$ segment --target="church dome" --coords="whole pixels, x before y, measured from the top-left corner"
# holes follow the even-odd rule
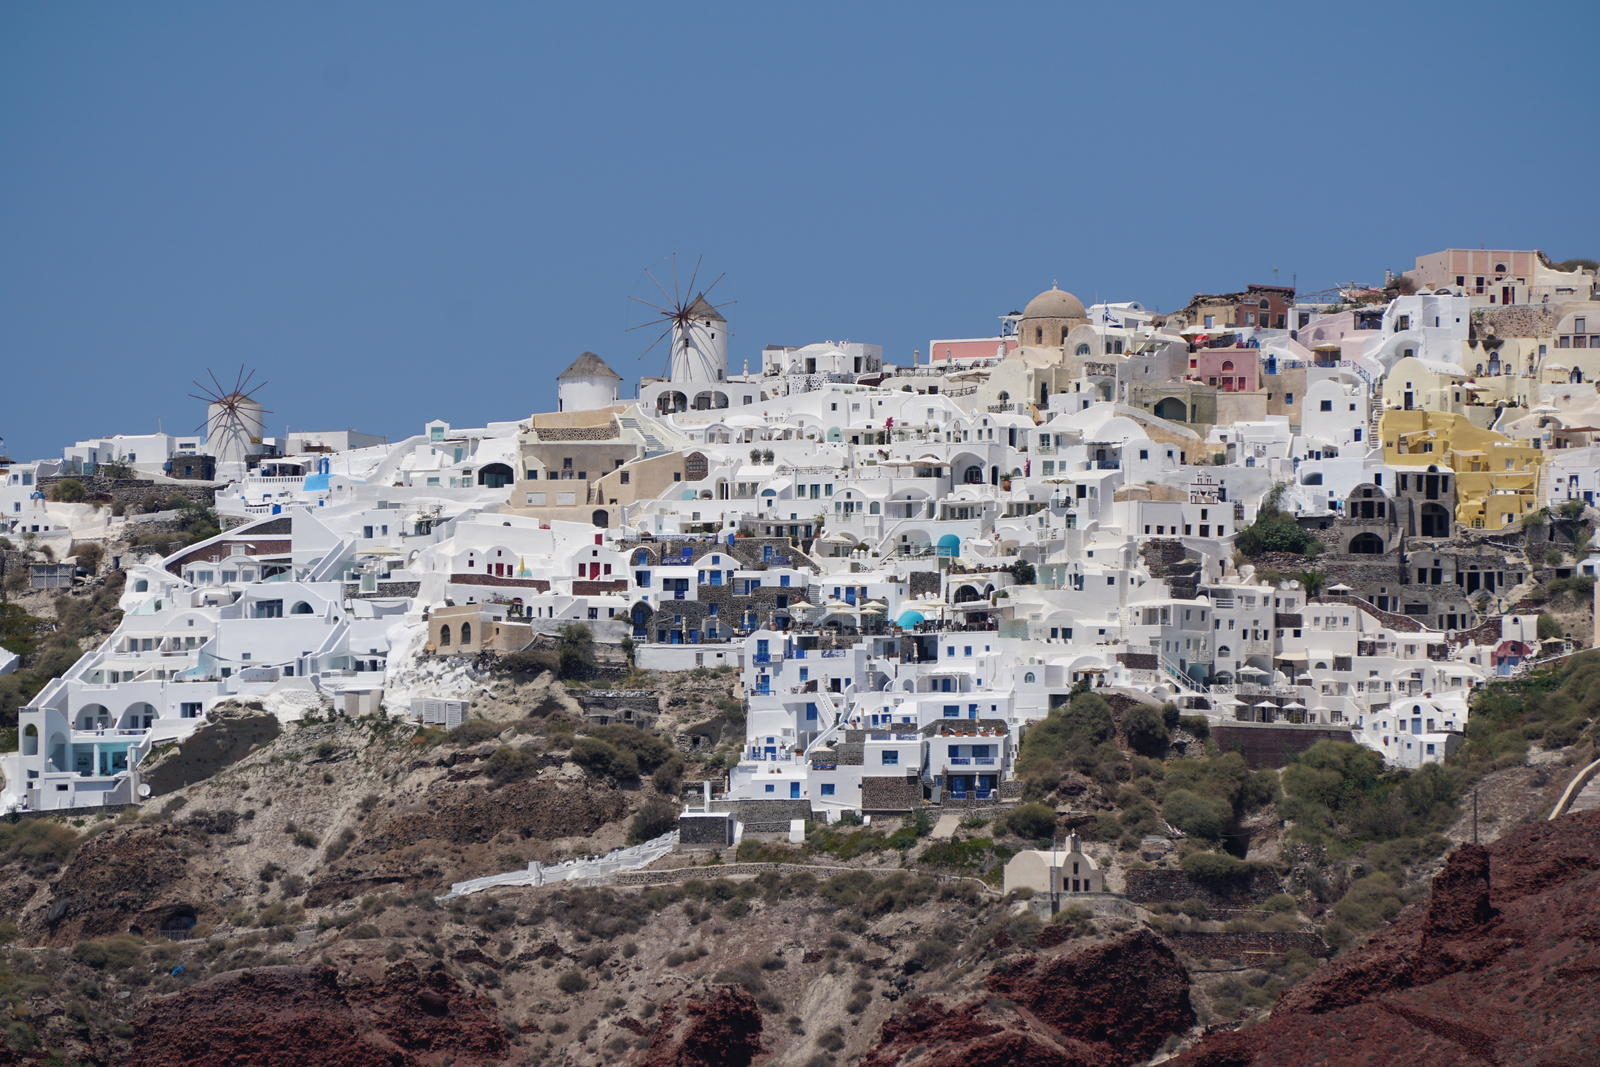
[[[1028,303],[1023,312],[1023,318],[1049,318],[1053,319],[1074,318],[1086,318],[1085,307],[1074,295],[1053,286],[1051,290],[1041,293]]]

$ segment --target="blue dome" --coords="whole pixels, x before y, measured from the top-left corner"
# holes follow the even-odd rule
[[[917,625],[925,621],[923,614],[914,610],[908,610],[901,615],[897,621],[898,625],[903,629],[912,629]]]
[[[330,474],[325,473],[318,473],[306,476],[303,485],[303,491],[326,491],[330,488],[329,483]]]
[[[946,534],[939,539],[936,546],[938,555],[948,557],[960,557],[960,538],[954,534]]]

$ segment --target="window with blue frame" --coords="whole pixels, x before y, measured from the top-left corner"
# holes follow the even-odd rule
[[[973,653],[972,652],[972,646],[964,646],[963,653],[964,657],[971,657]]]
[[[820,785],[820,793],[824,796],[835,796],[835,785],[832,783],[824,783]]]
[[[955,646],[947,646],[947,657],[955,657]]]
[[[882,754],[881,762],[883,766],[899,766],[899,754],[897,750],[884,750]]]
[[[637,571],[635,576],[636,584],[642,588],[649,588],[651,584],[651,571]]]
[[[765,784],[765,792],[770,793],[775,793],[775,784]]]
[[[958,718],[960,711],[959,705],[948,705],[943,707],[943,717]]]
[[[969,704],[969,718],[974,719],[978,717],[979,706],[976,704]]]
[[[780,576],[780,587],[789,587],[791,584],[791,576],[786,574]]]
[[[799,673],[799,680],[803,683],[809,680],[809,669],[805,667],[801,667]]]
[[[723,584],[723,572],[719,570],[713,570],[709,572],[709,584],[713,586],[719,586]]]
[[[710,603],[708,606],[708,616],[714,618],[719,616],[719,605],[715,603]]]
[[[816,721],[818,717],[817,707],[815,703],[807,703],[805,717],[809,721]]]

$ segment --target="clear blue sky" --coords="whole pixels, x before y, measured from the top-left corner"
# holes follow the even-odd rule
[[[662,369],[658,351],[641,364],[636,304],[642,272],[671,253],[703,255],[729,300],[734,370],[768,343],[871,341],[901,361],[932,336],[979,336],[1053,280],[1084,298],[1136,299],[1169,311],[1194,294],[1275,279],[1313,289],[1409,267],[1416,255],[1451,246],[1537,247],[1558,258],[1600,255],[1592,92],[1600,4],[988,4],[8,3],[0,7],[0,427],[13,458],[40,458],[89,435],[191,429],[204,418],[189,379],[246,364],[265,374],[272,432],[348,428],[403,437],[434,416],[467,426],[553,407],[553,375],[589,348],[628,378]]]

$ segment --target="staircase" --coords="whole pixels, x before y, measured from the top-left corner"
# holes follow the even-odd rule
[[[639,434],[644,439],[646,450],[646,459],[671,451],[651,432],[643,428],[637,418],[630,416],[618,416],[619,426],[626,430],[632,430]]]

